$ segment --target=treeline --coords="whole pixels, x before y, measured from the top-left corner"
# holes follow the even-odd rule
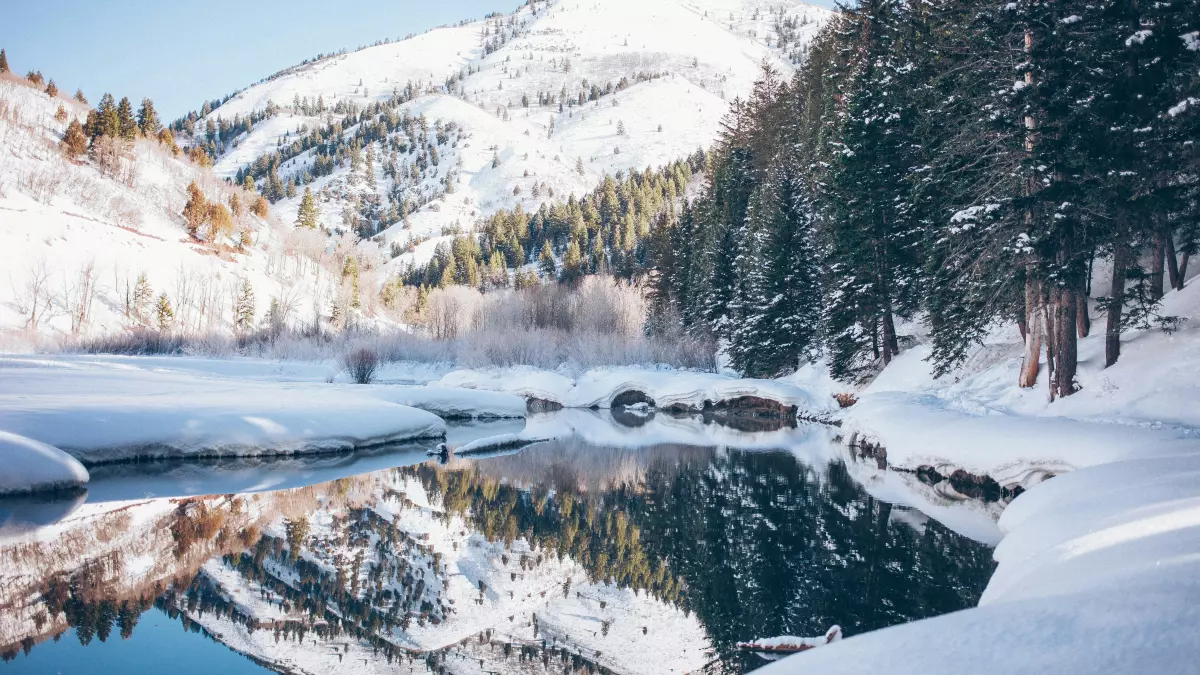
[[[1197,107],[1200,103],[1200,12],[1196,1],[1139,5],[1134,0],[990,3],[977,0],[868,0],[833,17],[810,46],[807,60],[789,83],[767,72],[748,101],[735,106],[709,164],[704,194],[653,234],[649,245],[654,325],[713,331],[726,345],[735,367],[751,375],[774,376],[790,371],[819,351],[827,354],[835,377],[852,379],[886,364],[901,350],[896,321],[922,315],[931,333],[935,372],[944,373],[959,363],[992,325],[1010,320],[1019,326],[1026,344],[1021,386],[1035,384],[1044,341],[1053,397],[1074,393],[1078,338],[1089,333],[1088,304],[1093,267],[1098,259],[1112,260],[1111,294],[1095,299],[1107,316],[1107,364],[1117,361],[1121,329],[1173,321],[1156,315],[1166,276],[1180,289],[1200,239]]]
[[[599,187],[578,200],[573,194],[565,202],[543,203],[537,212],[530,214],[519,208],[498,211],[480,225],[481,232],[440,244],[428,265],[410,270],[404,281],[410,285],[440,286],[465,285],[486,290],[510,285],[509,269],[518,269],[513,283],[521,287],[538,282],[534,271],[520,269],[533,262],[544,279],[572,282],[584,275],[609,273],[627,279],[637,274],[647,262],[645,242],[656,219],[662,219],[683,197],[687,186],[706,159],[701,151],[656,170],[635,171],[617,177],[607,176]],[[576,170],[584,172],[580,161]]]

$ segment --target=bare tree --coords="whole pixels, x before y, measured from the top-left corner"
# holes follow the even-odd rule
[[[27,270],[21,282],[17,284],[10,276],[10,281],[13,291],[13,307],[25,320],[25,328],[31,331],[36,331],[39,325],[50,317],[54,303],[54,297],[51,287],[51,269],[44,258],[38,258]]]
[[[73,335],[78,335],[85,329],[90,319],[92,307],[96,293],[97,277],[94,260],[89,260],[81,265],[74,275],[64,275],[62,292],[59,298],[62,307],[70,320],[70,330]]]

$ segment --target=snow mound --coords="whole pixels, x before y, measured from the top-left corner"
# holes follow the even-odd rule
[[[89,479],[88,471],[78,460],[55,447],[6,431],[0,431],[0,462],[5,467],[0,476],[0,495],[79,487],[87,483]]]

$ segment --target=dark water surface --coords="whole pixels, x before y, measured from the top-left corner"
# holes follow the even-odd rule
[[[766,662],[736,649],[737,641],[783,634],[820,635],[836,623],[849,635],[974,606],[993,569],[990,547],[959,535],[910,508],[875,499],[856,479],[858,469],[822,428],[804,428],[767,435],[722,430],[720,446],[668,443],[628,436],[627,444],[600,443],[594,434],[537,444],[503,456],[428,461],[421,445],[335,458],[123,465],[96,470],[89,495],[0,505],[0,670],[18,673],[479,672],[667,672],[747,672]],[[457,432],[456,440],[511,430],[502,426]]]

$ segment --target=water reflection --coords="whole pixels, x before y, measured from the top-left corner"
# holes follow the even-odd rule
[[[989,549],[913,512],[875,499],[851,478],[839,449],[820,428],[788,431],[788,452],[656,443],[634,448],[599,445],[576,435],[499,457],[414,464],[285,489],[251,493],[278,464],[246,465],[218,480],[207,473],[206,496],[85,504],[54,527],[0,544],[0,650],[11,669],[42,673],[60,649],[52,639],[69,631],[79,646],[133,636],[145,611],[159,612],[195,631],[277,671],[333,672],[353,663],[359,669],[410,672],[744,672],[762,663],[734,649],[735,641],[775,634],[819,634],[835,622],[851,634],[974,605],[992,569]],[[138,487],[163,482],[163,471],[113,475],[110,482]],[[308,476],[347,468],[333,460],[330,467],[305,467]]]

